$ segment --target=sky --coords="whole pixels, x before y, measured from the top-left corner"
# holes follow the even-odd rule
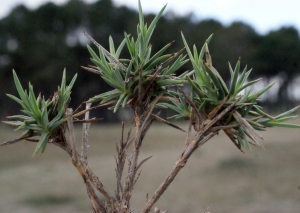
[[[172,10],[178,15],[185,15],[192,12],[198,20],[212,18],[220,22],[226,26],[231,24],[234,21],[241,21],[250,25],[260,34],[265,34],[272,30],[276,30],[283,26],[294,26],[300,33],[300,0],[141,0],[144,13],[156,13],[166,4],[168,4],[166,11]],[[29,8],[34,9],[48,1],[44,0],[11,0],[7,1],[1,1],[0,14],[0,18],[2,18],[9,14],[10,10],[15,6],[19,4],[24,4]],[[138,4],[138,0],[114,0],[116,5],[125,5],[132,8],[137,8]],[[67,2],[67,0],[50,0],[57,4],[63,4]],[[90,3],[96,0],[82,0]]]

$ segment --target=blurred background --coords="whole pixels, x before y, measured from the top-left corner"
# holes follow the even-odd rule
[[[135,37],[138,20],[137,0],[89,0],[85,1],[69,0],[46,1],[42,0],[13,0],[0,3],[0,117],[3,121],[7,115],[18,114],[19,106],[7,97],[6,93],[17,95],[12,76],[12,69],[16,70],[22,84],[26,88],[29,80],[33,85],[35,92],[41,92],[47,98],[51,96],[61,82],[62,72],[66,67],[68,81],[78,72],[78,77],[73,90],[71,105],[75,108],[90,97],[110,89],[99,77],[80,68],[90,64],[90,57],[85,45],[91,43],[82,35],[83,30],[88,32],[92,37],[106,48],[108,47],[108,38],[111,34],[116,44],[120,44],[126,31]],[[277,1],[258,1],[216,0],[212,1],[142,0],[143,9],[146,14],[145,21],[149,23],[158,11],[168,2],[168,7],[158,24],[151,40],[154,52],[175,39],[175,44],[170,48],[170,53],[177,51],[183,47],[180,32],[182,31],[190,45],[195,44],[199,49],[210,34],[214,34],[209,46],[214,65],[227,82],[229,78],[228,61],[234,66],[240,56],[243,67],[253,68],[251,79],[263,78],[254,89],[259,89],[273,81],[278,83],[262,98],[263,106],[271,113],[276,113],[298,105],[300,101],[300,41],[299,32],[300,28],[299,3],[293,0]],[[211,156],[206,156],[199,167],[204,166],[200,175],[196,172],[188,173],[190,179],[203,175],[208,179],[212,176],[224,177],[228,182],[228,188],[221,184],[218,189],[219,179],[199,186],[199,191],[195,191],[198,179],[194,180],[193,187],[184,187],[190,190],[194,190],[188,201],[180,203],[183,207],[179,209],[166,207],[174,212],[181,212],[187,209],[191,212],[203,212],[206,207],[211,206],[211,212],[252,212],[260,213],[299,212],[300,195],[299,158],[300,151],[298,130],[280,131],[272,131],[266,139],[273,143],[266,142],[265,147],[267,151],[254,151],[250,153],[250,164],[228,143],[219,143],[226,154],[220,152],[214,153],[215,148],[207,149],[216,159],[211,161]],[[40,180],[38,167],[44,169],[44,174],[65,173],[64,166],[53,167],[52,161],[57,165],[62,165],[61,161],[70,163],[64,153],[58,153],[50,150],[43,155],[43,160],[31,159],[20,162],[21,158],[30,158],[34,146],[25,142],[24,148],[17,151],[16,156],[21,157],[12,160],[12,154],[18,146],[0,148],[0,201],[0,212],[51,212],[51,204],[48,210],[43,209],[47,202],[65,206],[53,212],[85,212],[90,201],[84,199],[83,206],[72,208],[80,199],[74,191],[71,195],[62,190],[53,190],[48,187],[41,200],[36,189],[46,184],[65,184],[64,178],[73,178],[80,185],[80,178],[70,165],[66,166],[73,172],[50,178],[49,182]],[[96,113],[103,118],[103,122],[113,123],[125,117],[100,108]],[[16,138],[19,134],[8,134],[6,128],[1,124],[2,141]],[[112,144],[107,143],[108,148],[99,147],[99,149],[110,150],[109,157],[113,151],[117,133],[111,133]],[[170,193],[167,202],[178,202],[176,194],[182,191]],[[171,149],[167,148],[168,153],[173,153],[176,158],[180,151],[171,150],[182,146],[178,144]],[[36,197],[25,199],[25,192],[32,192]],[[190,65],[183,66],[179,73],[191,69]],[[116,126],[103,127],[107,133]],[[237,181],[243,191],[233,188]],[[122,57],[128,57],[128,52],[122,51]],[[148,150],[161,150],[153,145]],[[234,193],[229,196],[224,191],[229,192],[232,188]],[[80,194],[85,195],[84,188],[80,188]],[[194,160],[202,156],[202,150]],[[283,182],[289,183],[287,187],[282,186]],[[181,138],[175,135],[171,140]],[[244,168],[241,174],[237,168]],[[244,175],[246,182],[240,182]],[[182,181],[186,181],[186,177],[182,175]],[[202,188],[211,185],[215,188]],[[21,186],[20,181],[28,183]],[[15,198],[6,195],[17,195]],[[20,172],[23,176],[18,180]],[[261,179],[261,173],[266,175]],[[271,185],[264,186],[269,181]],[[24,189],[24,194],[18,193]],[[38,205],[46,201],[45,205]],[[163,138],[168,137],[166,132]],[[151,169],[155,170],[157,164]]]

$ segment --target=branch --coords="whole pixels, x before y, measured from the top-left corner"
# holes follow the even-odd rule
[[[115,201],[115,199],[110,195],[109,191],[105,188],[103,184],[99,179],[92,171],[91,169],[86,166],[82,166],[84,167],[82,168],[84,173],[92,184],[96,187],[98,191],[102,193],[105,198],[113,205],[113,204]]]
[[[165,124],[170,126],[174,128],[183,132],[187,132],[185,130],[178,126],[169,122],[162,118],[157,115],[156,115],[152,113],[151,116],[157,120],[163,123],[165,123]]]
[[[29,135],[31,136],[26,136],[18,138],[13,140],[7,141],[3,143],[0,144],[0,146],[3,146],[13,144],[19,142],[23,140],[25,140],[34,136],[35,135]]]
[[[218,133],[219,130],[214,132],[211,132],[210,128],[214,125],[228,112],[234,108],[236,104],[240,99],[237,99],[236,101],[229,106],[224,110],[217,116],[206,125],[202,130],[198,132],[193,140],[186,146],[185,147],[182,153],[176,162],[174,167],[170,173],[161,184],[150,199],[149,199],[141,213],[147,213],[151,210],[152,206],[153,206],[175,178],[179,172],[186,164],[189,158],[196,149],[198,148]]]
[[[85,123],[83,124],[82,139],[82,145],[81,160],[84,165],[87,165],[87,160],[88,144],[88,138],[90,126],[90,123]],[[86,110],[87,110],[85,114],[85,120],[89,120],[89,113],[88,109],[90,108],[91,104],[92,103],[87,103],[86,106]]]
[[[95,192],[90,183],[91,182],[86,181],[85,183],[86,185],[87,193],[92,203],[92,206],[95,213],[106,213],[106,210],[103,204],[101,204],[101,203]]]
[[[124,123],[122,120],[122,132],[121,139],[118,146],[118,144],[116,144],[117,153],[116,162],[117,167],[115,171],[116,171],[117,183],[116,197],[120,202],[120,192],[122,192],[123,194],[124,191],[122,187],[121,181],[123,173],[125,162],[127,154],[127,150],[129,145],[132,141],[131,139],[130,141],[131,128],[129,131],[126,139],[124,142]]]
[[[69,130],[70,138],[70,144],[72,152],[72,162],[76,164],[77,166],[79,163],[77,153],[75,137],[73,122],[73,110],[71,108],[67,108],[66,111],[67,122]]]

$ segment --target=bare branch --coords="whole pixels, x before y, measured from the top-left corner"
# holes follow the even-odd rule
[[[73,163],[79,164],[78,159],[76,145],[74,129],[73,122],[73,110],[71,108],[67,108],[66,111],[67,122],[70,136],[70,144],[72,152],[72,159]]]
[[[138,164],[137,169],[138,170],[142,165],[143,164],[148,160],[153,157],[151,156],[148,157],[143,160]]]
[[[7,141],[1,144],[0,145],[0,146],[4,146],[16,143],[29,138],[33,137],[31,134],[30,136],[26,136],[18,138],[13,140]]]
[[[79,123],[88,124],[97,122],[101,120],[103,120],[103,118],[91,118],[93,119],[84,120],[86,119],[82,120],[74,120],[73,123]]]
[[[110,194],[109,191],[105,188],[103,184],[99,179],[92,171],[91,169],[86,166],[83,166],[83,172],[87,177],[100,193],[102,193],[107,200],[112,204],[116,201],[115,200]]]
[[[139,178],[141,174],[141,171],[140,171],[137,176],[133,184],[134,185],[135,185]]]
[[[61,148],[66,151],[69,155],[71,158],[72,156],[72,151],[68,144],[64,142],[56,141],[52,142],[53,144]]]
[[[116,196],[119,201],[120,199],[120,192],[124,193],[123,192],[123,188],[121,182],[122,177],[125,163],[126,158],[127,154],[127,145],[129,138],[130,133],[127,134],[129,134],[127,137],[126,141],[124,141],[124,121],[122,121],[122,129],[121,138],[119,146],[117,144],[116,147],[118,156],[116,159],[116,163],[117,167],[116,169],[117,185]]]
[[[169,122],[162,118],[154,114],[151,114],[151,116],[157,120],[170,126],[183,132],[187,132],[185,130],[178,126]]]
[[[83,124],[82,139],[82,147],[81,158],[81,162],[85,165],[87,165],[87,160],[88,144],[88,138],[90,126],[90,123],[85,123]],[[86,110],[87,110],[85,114],[85,120],[89,120],[89,113],[88,109],[90,108],[91,104],[92,103],[87,103],[86,106]]]
[[[91,185],[89,181],[86,181],[85,183],[86,185],[87,193],[92,203],[92,205],[94,212],[99,213],[106,213],[106,209],[103,204],[102,205],[94,190]]]
[[[191,108],[189,121],[189,125],[186,139],[185,143],[185,147],[187,147],[190,143],[190,139],[191,129],[193,121],[192,119],[194,111],[194,110],[195,109]]]

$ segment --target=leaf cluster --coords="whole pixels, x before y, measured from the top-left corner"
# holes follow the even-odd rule
[[[137,27],[137,38],[135,39],[126,33],[123,41],[116,50],[112,37],[109,38],[109,52],[104,49],[101,45],[98,45],[99,55],[88,45],[88,49],[92,57],[91,60],[97,67],[92,67],[96,73],[98,72],[104,81],[115,89],[96,96],[90,99],[88,102],[100,102],[100,104],[115,103],[114,108],[114,112],[116,112],[120,106],[125,107],[126,105],[137,106],[139,101],[144,102],[148,100],[152,100],[168,87],[176,85],[181,85],[186,81],[185,77],[186,73],[180,76],[175,76],[175,71],[177,70],[188,61],[181,53],[183,50],[173,54],[164,54],[165,52],[174,42],[171,42],[166,45],[157,52],[152,55],[152,47],[150,43],[150,39],[155,28],[157,22],[161,16],[166,6],[161,9],[149,26],[145,23],[140,2],[139,3],[139,24]],[[130,59],[119,59],[120,54],[125,45],[130,55]]]
[[[201,132],[214,119],[224,112],[223,116],[208,129],[215,133],[223,130],[232,142],[241,150],[243,146],[256,145],[260,146],[258,140],[263,137],[256,131],[262,131],[269,127],[275,126],[293,128],[300,128],[300,125],[285,123],[295,117],[290,115],[295,112],[299,107],[290,110],[274,117],[266,113],[259,104],[259,97],[272,87],[274,82],[257,92],[251,91],[251,86],[261,79],[249,81],[250,70],[246,67],[241,71],[239,59],[233,69],[229,62],[230,81],[228,86],[213,65],[208,45],[213,35],[209,36],[199,52],[194,44],[192,51],[182,33],[184,48],[173,54],[164,54],[174,42],[170,42],[155,53],[152,53],[152,47],[150,40],[156,25],[166,7],[164,6],[149,25],[145,23],[141,5],[139,0],[139,23],[137,27],[137,39],[126,33],[120,45],[116,48],[112,37],[109,38],[109,52],[105,49],[86,33],[84,34],[98,47],[97,54],[88,44],[87,48],[91,56],[92,65],[83,68],[99,75],[113,89],[89,99],[88,103],[100,102],[100,106],[113,104],[114,113],[121,107],[129,106],[134,108],[135,116],[142,118],[144,123],[142,130],[144,134],[153,121],[146,124],[150,115],[154,118],[178,129],[182,129],[151,113],[154,107],[161,107],[170,109],[178,113],[169,118],[189,120],[197,132]],[[15,120],[3,122],[24,130],[22,137],[40,136],[35,152],[44,151],[48,142],[59,137],[66,120],[64,114],[70,100],[70,94],[76,78],[75,74],[70,84],[66,85],[66,75],[64,71],[61,85],[51,99],[46,100],[40,95],[36,98],[32,86],[29,82],[29,92],[23,89],[14,70],[13,72],[14,80],[20,98],[8,94],[8,96],[21,105],[24,115],[16,115],[7,117]],[[190,60],[193,67],[193,71],[187,71],[176,77],[176,71]],[[121,52],[126,46],[131,58],[125,59],[120,58]],[[188,84],[192,90],[188,95],[179,88],[184,84]],[[186,49],[188,57],[181,53]],[[176,91],[170,88],[178,87]]]
[[[16,131],[17,130],[25,130],[21,137],[34,136],[40,136],[39,140],[35,149],[34,154],[40,151],[43,153],[49,140],[59,136],[57,130],[63,126],[66,121],[64,114],[67,107],[70,101],[71,90],[75,82],[77,75],[75,75],[69,85],[66,85],[66,72],[64,69],[61,85],[58,89],[54,94],[51,100],[50,99],[46,100],[40,94],[36,97],[33,90],[33,86],[29,83],[28,91],[23,89],[21,84],[15,71],[13,69],[13,74],[14,82],[18,92],[19,98],[9,94],[7,96],[21,105],[22,109],[21,112],[24,114],[20,115],[7,116],[7,118],[15,120],[13,121],[2,121],[5,123],[17,127]]]
[[[192,76],[185,76],[192,90],[189,97],[180,91],[169,101],[172,103],[160,103],[159,106],[165,107],[173,110],[178,113],[170,118],[187,120],[191,118],[196,131],[199,131],[220,112],[233,103],[237,103],[235,109],[227,113],[218,123],[214,128],[223,130],[234,144],[240,149],[242,146],[251,144],[260,146],[258,139],[262,138],[256,130],[263,131],[268,127],[272,127],[276,126],[292,128],[300,128],[300,125],[287,123],[284,123],[296,116],[289,116],[296,111],[299,107],[297,107],[275,117],[264,112],[259,104],[259,97],[274,85],[274,82],[259,91],[253,92],[250,87],[261,79],[247,81],[252,69],[247,70],[247,65],[241,72],[240,67],[240,58],[237,62],[234,68],[234,70],[229,62],[229,69],[231,78],[229,88],[226,84],[218,72],[213,66],[211,56],[209,52],[208,45],[213,35],[208,38],[199,53],[195,45],[193,47],[193,54],[187,43],[182,33],[182,38],[194,70]]]

